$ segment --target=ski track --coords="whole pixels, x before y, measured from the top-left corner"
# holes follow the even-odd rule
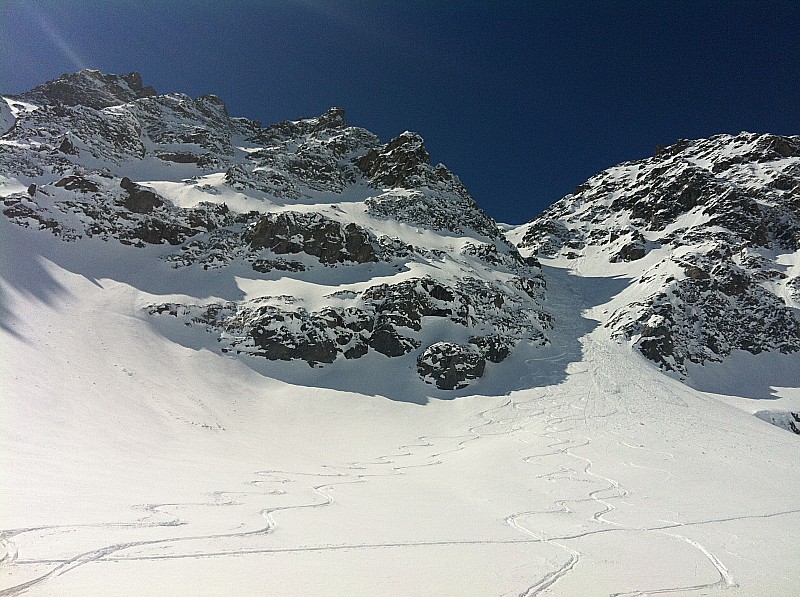
[[[334,503],[333,497],[325,490],[334,486],[366,482],[371,477],[405,474],[405,470],[442,464],[440,456],[464,449],[467,443],[482,438],[477,429],[495,423],[494,419],[485,419],[485,414],[509,405],[510,401],[500,406],[488,409],[477,415],[485,421],[468,429],[468,436],[443,436],[438,439],[460,439],[455,448],[428,455],[423,463],[395,466],[387,473],[375,474],[342,472],[327,464],[320,467],[334,471],[325,473],[266,469],[253,472],[261,479],[248,481],[250,484],[271,483],[292,483],[294,477],[317,478],[344,478],[349,480],[315,485],[307,489],[324,500],[310,503],[295,504],[261,509],[260,514],[266,521],[265,526],[248,531],[178,536],[160,539],[120,542],[83,552],[64,560],[19,560],[17,547],[10,537],[43,530],[70,532],[80,528],[143,527],[173,527],[191,524],[168,514],[163,508],[188,506],[207,507],[236,506],[240,504],[235,500],[219,501],[225,495],[253,496],[275,496],[286,492],[272,490],[266,492],[220,491],[213,492],[214,502],[148,504],[131,507],[147,512],[151,515],[163,515],[171,518],[165,522],[149,523],[101,523],[86,525],[43,526],[12,530],[0,531],[0,538],[6,555],[0,561],[2,566],[41,564],[55,565],[52,569],[30,580],[0,590],[0,597],[18,595],[39,584],[67,573],[85,564],[102,560],[110,561],[113,554],[118,560],[121,552],[131,548],[173,544],[188,541],[246,537],[273,533],[278,526],[273,514],[292,510],[327,507]],[[417,438],[420,443],[398,447],[398,454],[380,455],[369,461],[348,463],[347,468],[351,470],[365,470],[370,466],[394,465],[396,458],[413,456],[412,447],[427,448],[436,445],[426,436]],[[223,552],[166,556],[145,556],[137,559],[145,560],[178,557],[209,557],[234,553],[271,553],[294,550],[288,549]],[[413,545],[450,545],[458,542],[421,542]],[[337,546],[321,546],[317,548],[307,548],[308,551],[333,549]],[[404,546],[400,544],[374,545],[374,547]],[[496,541],[475,541],[475,544],[492,544]]]
[[[479,412],[464,434],[446,436],[424,435],[396,448],[394,452],[338,465],[322,464],[319,471],[257,470],[246,484],[271,487],[265,491],[214,491],[210,502],[167,503],[132,506],[161,521],[43,526],[0,531],[1,568],[30,565],[52,566],[49,570],[30,580],[0,589],[0,597],[12,597],[88,564],[101,561],[151,561],[172,559],[225,557],[247,554],[271,554],[352,550],[428,548],[462,545],[547,544],[564,552],[564,560],[517,592],[520,597],[532,597],[549,590],[580,566],[584,554],[567,544],[596,534],[625,532],[656,533],[686,544],[718,571],[718,581],[690,586],[653,588],[613,594],[623,597],[737,587],[736,580],[718,556],[697,541],[679,533],[675,529],[800,513],[800,509],[713,519],[639,527],[626,526],[613,516],[630,492],[620,482],[599,472],[596,461],[580,453],[594,444],[593,436],[606,438],[634,452],[652,454],[667,462],[676,458],[671,453],[655,450],[600,427],[607,418],[625,415],[604,397],[619,392],[613,373],[591,364],[571,375],[587,375],[592,379],[585,395],[544,386],[537,397],[521,401],[510,397],[500,404]],[[330,490],[337,486],[368,483],[371,478],[411,474],[414,469],[442,465],[449,455],[469,448],[474,443],[491,436],[513,436],[535,424],[538,438],[549,438],[544,451],[521,456],[522,463],[551,468],[530,478],[587,486],[581,497],[565,485],[563,491],[568,494],[553,500],[551,508],[515,512],[505,516],[503,522],[525,537],[517,539],[490,539],[393,542],[246,548],[185,553],[125,554],[131,548],[174,545],[191,541],[268,536],[280,530],[277,518],[282,512],[327,508],[336,504]],[[74,532],[81,529],[159,529],[191,527],[191,521],[179,518],[168,510],[190,506],[197,508],[233,508],[245,505],[238,499],[251,498],[267,500],[290,493],[271,486],[289,484],[300,493],[311,494],[314,499],[277,506],[264,506],[258,512],[265,523],[245,531],[189,534],[146,540],[120,541],[64,558],[19,559],[19,550],[13,538],[36,532]],[[585,521],[594,528],[575,533],[552,535],[530,523],[536,517],[575,515],[569,504],[594,503],[598,507]],[[621,465],[650,470],[670,479],[672,472],[629,460]],[[583,352],[604,352],[602,347],[588,338],[582,338]],[[542,361],[561,362],[569,358],[564,351]],[[521,382],[537,377],[536,371],[523,377]]]
[[[735,582],[722,562],[698,542],[666,530],[688,525],[681,523],[642,529],[629,529],[606,517],[617,509],[611,500],[619,500],[629,494],[616,480],[594,471],[594,461],[575,452],[592,444],[589,436],[578,436],[574,427],[568,426],[575,419],[563,415],[563,405],[552,399],[546,409],[541,404],[551,395],[547,391],[543,397],[522,402],[511,399],[477,414],[478,422],[468,428],[466,436],[420,436],[416,442],[398,447],[395,453],[380,455],[370,460],[346,463],[343,471],[332,465],[320,466],[323,472],[291,471],[268,469],[256,471],[250,483],[256,485],[263,483],[281,484],[292,483],[300,479],[323,480],[322,484],[313,484],[306,489],[319,499],[309,502],[262,508],[260,514],[266,522],[263,526],[248,531],[177,536],[166,538],[115,543],[81,553],[64,560],[19,560],[11,537],[40,530],[73,530],[81,527],[39,527],[6,531],[1,535],[7,556],[3,565],[45,564],[54,566],[47,572],[26,582],[0,590],[0,596],[13,596],[91,562],[129,560],[149,560],[212,557],[249,553],[280,553],[359,549],[427,547],[469,544],[544,543],[564,551],[566,559],[555,568],[519,592],[520,597],[533,597],[551,588],[579,565],[582,553],[562,543],[598,533],[627,530],[660,533],[677,539],[697,549],[720,573],[720,581],[694,587],[674,587],[636,592],[631,594],[701,590],[714,586],[735,586]],[[523,457],[523,462],[540,464],[545,459],[563,457],[580,466],[574,468],[558,462],[551,472],[540,474],[537,478],[564,478],[601,486],[586,492],[586,498],[569,498],[554,500],[552,509],[523,511],[508,515],[504,522],[529,538],[516,540],[441,541],[311,546],[292,548],[243,549],[228,551],[205,551],[201,553],[125,556],[124,552],[132,548],[174,544],[195,540],[237,538],[274,533],[279,526],[274,516],[285,511],[328,507],[335,503],[329,491],[334,486],[368,482],[369,478],[407,474],[408,469],[440,465],[446,455],[466,449],[470,443],[491,435],[510,435],[522,430],[535,419],[545,428],[541,436],[551,438],[547,452]],[[572,514],[569,503],[592,502],[600,505],[588,521],[608,527],[575,534],[553,537],[523,524],[523,520],[534,515]],[[153,522],[86,525],[100,527],[183,527],[190,523],[170,514],[166,509],[186,506],[205,507],[231,507],[239,504],[232,496],[275,496],[286,492],[271,490],[266,492],[220,491],[212,493],[213,501],[181,504],[150,504],[134,507],[155,516],[166,517],[163,522]],[[430,451],[417,462],[399,464],[398,460],[417,456],[415,449]],[[436,451],[437,442],[456,442],[453,448]],[[371,472],[371,467],[388,467],[389,471]],[[485,430],[493,426],[501,429],[495,432]],[[625,444],[636,449],[646,448]],[[606,491],[613,495],[602,496]],[[580,479],[581,474],[590,479]]]
[[[569,401],[570,396],[562,394],[560,409],[555,401],[550,402],[551,409],[540,409],[545,397],[552,397],[549,388],[545,388],[545,396],[539,400],[532,400],[513,406],[518,411],[525,411],[534,402],[539,409],[533,417],[545,417],[543,435],[551,438],[555,441],[547,446],[549,452],[525,456],[522,462],[541,465],[543,459],[565,456],[583,463],[582,473],[605,485],[589,492],[586,498],[602,506],[588,520],[593,523],[607,525],[608,528],[585,532],[571,537],[545,539],[545,533],[522,525],[520,520],[535,515],[554,515],[571,513],[567,504],[587,500],[567,499],[554,500],[552,509],[517,512],[506,517],[506,522],[517,530],[567,551],[569,559],[556,569],[519,593],[520,597],[532,597],[549,589],[579,565],[582,554],[557,540],[577,539],[601,532],[628,530],[622,524],[606,517],[618,508],[610,500],[621,500],[630,494],[618,481],[596,472],[594,461],[575,452],[592,444],[592,437],[584,436],[581,442],[574,437],[575,428],[566,426],[571,422],[582,422],[584,427],[590,429],[590,419],[596,426],[598,421],[619,413],[614,407],[606,415],[598,416],[598,403],[606,393],[619,393],[618,385],[609,371],[600,371],[596,359],[588,362],[588,367],[575,373],[590,375],[591,383],[585,396],[577,396],[579,402]],[[737,584],[720,559],[698,542],[684,536],[654,528],[650,529],[635,529],[645,532],[656,532],[681,540],[700,552],[716,569],[720,577],[717,582],[689,587],[670,587],[659,592],[696,591],[718,586],[733,587]],[[565,478],[573,481],[581,479],[573,475],[576,471],[563,464],[556,464],[557,469],[537,476],[541,478]],[[651,450],[642,445],[633,445],[617,439],[618,444],[634,449],[663,454],[667,459],[675,459],[673,454]],[[587,336],[581,339],[584,352],[601,349]],[[638,466],[658,472],[669,478],[672,474],[666,469],[656,469],[630,462],[629,466]],[[581,417],[568,417],[563,414],[566,409],[581,411]],[[556,360],[565,357],[562,352],[552,358]],[[612,359],[603,359],[604,364],[612,363]],[[569,318],[561,317],[560,321],[568,322]],[[572,293],[573,305],[577,297]],[[639,595],[653,591],[633,593]],[[589,414],[590,405],[594,413]],[[610,495],[602,497],[607,491]]]

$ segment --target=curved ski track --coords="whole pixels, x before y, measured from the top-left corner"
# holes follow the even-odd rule
[[[565,555],[553,568],[516,591],[520,597],[532,597],[548,591],[581,566],[580,539],[603,533],[655,533],[687,546],[717,571],[719,579],[705,584],[648,588],[614,594],[618,597],[702,591],[710,589],[736,587],[735,579],[720,557],[699,542],[679,533],[678,529],[740,520],[766,518],[800,513],[800,509],[681,523],[662,521],[666,524],[636,527],[623,524],[625,500],[632,492],[615,479],[601,472],[591,447],[599,436],[635,452],[657,454],[662,461],[671,462],[674,455],[649,448],[603,428],[604,420],[620,414],[616,402],[604,398],[619,391],[614,375],[624,378],[626,372],[602,371],[588,358],[570,375],[590,377],[583,395],[568,392],[569,387],[543,386],[534,398],[519,401],[512,397],[479,413],[463,435],[443,436],[423,435],[399,447],[392,453],[337,465],[321,465],[319,471],[263,470],[253,472],[254,478],[245,482],[255,490],[221,490],[212,493],[210,502],[178,504],[148,504],[136,507],[147,515],[143,520],[131,523],[100,523],[93,525],[44,526],[0,531],[0,543],[4,553],[0,561],[0,570],[29,565],[50,566],[47,571],[27,580],[0,589],[0,597],[12,597],[92,562],[221,557],[254,554],[438,547],[464,545],[547,544]],[[553,500],[550,508],[525,510],[507,514],[501,520],[522,536],[515,539],[475,539],[307,545],[204,550],[186,553],[124,554],[135,548],[173,545],[196,540],[209,541],[271,535],[280,531],[280,513],[334,507],[332,487],[368,483],[371,478],[414,474],[414,469],[443,465],[449,456],[491,436],[516,436],[520,443],[528,443],[522,436],[526,431],[548,439],[545,450],[520,456],[522,463],[544,469],[531,475],[532,482],[552,481],[564,495]],[[180,534],[149,539],[117,541],[61,559],[20,559],[15,538],[34,533],[72,533],[84,528],[155,530],[191,528],[191,522],[179,518],[169,511],[189,506],[196,508],[244,508],[243,517],[251,517],[255,508],[263,522],[259,524],[241,522],[251,527],[244,530]],[[577,516],[577,506],[591,506],[591,514],[580,523],[588,529],[571,533],[549,533],[541,522],[556,516]],[[587,336],[580,339],[584,353],[601,354],[605,349]],[[669,479],[670,469],[640,464],[631,460],[622,465],[643,468]],[[300,494],[310,494],[310,499],[299,500],[284,487],[301,487]],[[288,496],[294,501],[281,506],[273,502]],[[550,362],[567,359],[564,352],[551,357]],[[559,321],[569,321],[568,305]],[[575,494],[574,486],[584,487],[579,496]],[[535,368],[526,378],[537,376]],[[614,362],[606,357],[603,364]]]

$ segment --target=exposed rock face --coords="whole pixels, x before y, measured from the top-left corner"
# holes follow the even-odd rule
[[[485,366],[485,360],[478,352],[467,346],[446,342],[438,342],[428,347],[420,356],[417,361],[418,371],[423,380],[429,383],[435,383],[438,388],[446,390],[452,390],[464,388],[468,385],[468,381],[482,377]]]
[[[154,208],[162,206],[165,203],[158,197],[156,193],[132,182],[129,178],[123,177],[120,183],[120,187],[127,191],[127,196],[124,201],[125,207],[135,213],[150,213]]]
[[[424,180],[428,171],[425,167],[430,165],[430,157],[424,145],[424,141],[418,134],[406,131],[381,148],[372,149],[357,161],[357,165],[372,182],[377,186],[413,188]]]
[[[69,106],[76,106],[80,105],[98,109],[119,105],[137,99],[156,95],[156,91],[150,86],[144,87],[139,73],[134,72],[123,75],[106,74],[92,70],[84,70],[77,73],[64,75],[56,80],[45,83],[22,96],[27,101],[46,103],[56,102]]]
[[[268,297],[250,302],[191,306],[168,303],[153,305],[147,309],[151,314],[181,316],[190,324],[203,324],[213,331],[221,332],[227,350],[233,350],[274,360],[304,360],[313,366],[322,363],[331,363],[341,356],[346,360],[359,359],[371,350],[388,357],[402,356],[420,348],[419,334],[436,318],[443,324],[439,328],[455,330],[485,328],[504,332],[472,337],[461,352],[480,357],[456,385],[460,387],[483,374],[485,360],[498,364],[524,339],[542,345],[548,342],[541,330],[551,327],[550,319],[538,312],[519,311],[526,303],[522,297],[500,286],[477,280],[462,280],[451,286],[426,276],[397,283],[373,285],[361,292],[345,292],[349,307],[328,307],[310,312],[296,305],[287,297]],[[427,365],[462,370],[460,357],[451,362],[437,357]],[[438,387],[451,382],[435,381]],[[449,381],[457,374],[447,373]],[[426,376],[435,375],[430,371],[426,369]]]
[[[268,214],[263,216],[245,232],[244,238],[255,249],[269,248],[275,254],[290,254],[303,253],[317,257],[322,264],[332,264],[347,261],[362,263],[378,261],[376,249],[377,240],[367,231],[352,223],[343,226],[339,223],[318,214],[304,214],[293,212],[283,212],[278,214]]]
[[[776,256],[794,254],[800,247],[800,138],[744,133],[736,136],[723,135],[704,140],[680,142],[660,149],[653,158],[623,164],[598,174],[544,212],[526,228],[520,246],[542,256],[597,262],[603,259],[621,266],[618,274],[633,277],[632,286],[620,296],[631,297],[617,308],[605,323],[618,339],[632,342],[643,354],[665,369],[685,374],[686,364],[721,360],[735,349],[756,353],[773,350],[786,353],[800,350],[800,323],[793,309],[800,308],[790,268]]]
[[[166,324],[174,318],[213,335],[221,352],[276,361],[303,361],[314,367],[343,367],[366,356],[397,362],[397,375],[414,375],[414,362],[419,360],[419,374],[441,389],[463,387],[524,343],[526,351],[545,344],[552,321],[541,308],[546,288],[536,259],[524,259],[474,201],[457,177],[442,165],[432,167],[421,136],[408,132],[384,144],[371,132],[347,125],[342,108],[332,108],[319,117],[280,122],[264,128],[256,121],[231,117],[217,96],[158,95],[135,74],[119,76],[85,71],[49,82],[0,106],[15,102],[14,114],[3,112],[3,122],[12,124],[0,138],[0,172],[18,183],[2,196],[4,216],[19,226],[44,230],[72,243],[91,237],[124,244],[151,256],[158,267],[197,268],[210,286],[184,305],[168,297],[145,308],[148,314]],[[234,294],[237,300],[207,299]]]
[[[509,355],[513,346],[513,340],[511,343],[509,338],[498,335],[489,335],[485,336],[476,336],[469,339],[469,343],[475,345],[479,353],[485,357],[485,359],[493,363],[500,363]]]

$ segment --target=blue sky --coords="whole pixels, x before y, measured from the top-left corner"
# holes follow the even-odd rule
[[[231,114],[261,120],[264,125],[283,119],[317,115],[333,105],[345,107],[348,123],[368,128],[386,141],[407,129],[423,134],[434,162],[443,162],[460,176],[482,207],[499,221],[524,223],[593,174],[618,162],[650,156],[657,144],[744,130],[800,135],[800,1],[586,1],[512,2],[287,0],[282,2],[256,1],[0,0],[0,93],[17,93],[65,73],[89,67],[119,74],[136,70],[160,92],[215,93],[225,100]]]

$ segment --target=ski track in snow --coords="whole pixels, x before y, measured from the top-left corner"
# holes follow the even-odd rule
[[[699,542],[680,533],[676,529],[800,513],[800,509],[695,521],[646,526],[625,525],[621,514],[631,493],[621,482],[602,473],[601,453],[591,450],[599,437],[631,451],[623,466],[648,470],[667,479],[673,476],[669,469],[651,466],[651,460],[636,461],[637,455],[648,455],[667,463],[676,459],[672,453],[652,449],[603,426],[604,420],[621,414],[615,402],[606,398],[618,392],[616,379],[624,379],[626,371],[602,371],[587,357],[574,375],[589,375],[591,382],[582,396],[556,386],[541,386],[533,399],[517,400],[513,396],[478,413],[462,435],[422,435],[388,453],[346,463],[322,463],[317,472],[270,469],[257,470],[244,484],[266,491],[220,490],[211,493],[211,502],[157,503],[131,507],[146,513],[146,518],[137,522],[32,527],[0,531],[1,569],[25,566],[50,566],[48,570],[26,581],[0,589],[0,597],[18,595],[91,563],[118,561],[146,561],[226,557],[247,554],[267,554],[355,550],[433,548],[462,545],[545,544],[563,552],[563,560],[515,592],[522,597],[532,597],[549,591],[580,567],[585,554],[580,551],[582,538],[607,533],[655,533],[675,540],[676,546],[687,546],[717,571],[719,578],[713,582],[684,586],[670,586],[615,593],[619,597],[724,589],[738,586],[733,575],[721,558]],[[523,464],[545,468],[544,472],[531,472],[531,482],[548,481],[555,484],[564,495],[554,497],[550,508],[524,510],[507,514],[502,521],[522,536],[514,539],[499,538],[306,545],[244,547],[237,549],[205,549],[183,553],[125,554],[134,548],[171,547],[192,541],[211,541],[273,535],[280,532],[281,513],[329,508],[334,505],[333,488],[368,483],[372,478],[414,474],[415,469],[442,465],[452,455],[494,436],[517,437],[523,443],[528,432],[546,440],[544,450],[518,456]],[[243,519],[241,523],[252,527],[239,531],[188,533],[150,539],[117,541],[64,558],[20,558],[16,538],[42,532],[42,542],[55,533],[74,533],[89,529],[140,530],[192,529],[193,521],[179,517],[174,511],[183,508],[247,509],[246,516],[252,517],[254,505],[247,500],[262,502],[256,510],[264,523],[254,526]],[[593,504],[591,515],[580,522],[589,529],[571,533],[551,534],[541,522],[556,516],[578,516],[578,504]],[[602,346],[587,338],[583,342],[584,355],[602,353]],[[269,503],[286,495],[293,501],[280,506]],[[566,353],[558,353],[550,361],[564,360]],[[607,368],[614,360],[607,357],[601,360]],[[575,485],[584,487],[576,494]]]
[[[264,548],[134,556],[124,556],[122,552],[136,547],[161,546],[194,540],[237,538],[274,533],[279,526],[273,515],[292,510],[330,507],[334,502],[330,489],[336,486],[367,482],[369,478],[406,473],[401,471],[411,466],[398,466],[388,473],[362,473],[286,471],[271,470],[257,471],[254,475],[280,483],[290,482],[293,478],[340,479],[310,486],[308,490],[322,500],[265,508],[260,511],[267,524],[247,531],[210,534],[184,535],[152,540],[118,542],[83,552],[66,559],[44,559],[18,560],[13,537],[39,531],[72,532],[80,528],[173,527],[191,524],[165,512],[167,508],[185,506],[212,507],[232,507],[239,504],[232,496],[274,496],[274,492],[216,491],[213,502],[177,504],[147,504],[137,509],[169,517],[165,522],[110,523],[13,529],[0,532],[0,538],[6,553],[2,565],[53,565],[49,571],[31,580],[0,590],[2,596],[18,595],[39,584],[67,573],[86,564],[101,561],[137,561],[234,556],[243,554],[311,552],[347,550],[427,547],[460,545],[545,543],[562,549],[568,557],[564,563],[519,593],[524,596],[538,595],[557,583],[580,563],[581,552],[562,543],[605,532],[630,531],[653,532],[678,539],[698,550],[718,570],[720,577],[716,582],[690,586],[661,588],[614,594],[620,597],[686,591],[697,591],[714,587],[735,587],[736,583],[728,570],[718,557],[694,540],[670,531],[677,528],[800,513],[800,509],[788,511],[664,525],[637,529],[626,528],[601,516],[615,509],[608,501],[597,497],[596,493],[613,488],[620,498],[626,493],[615,481],[594,473],[598,479],[608,482],[610,486],[590,492],[584,501],[594,501],[604,506],[590,518],[596,524],[604,524],[610,527],[573,534],[549,537],[524,525],[521,520],[528,516],[543,512],[533,511],[514,513],[505,519],[506,523],[530,538],[513,540],[431,541],[305,546],[291,548]],[[589,445],[589,441],[575,444],[561,440],[551,445],[570,445],[555,452],[525,457],[525,461],[559,455],[569,456],[585,464],[584,472],[591,475],[591,461],[576,455],[571,451]],[[469,442],[481,438],[477,431],[472,437],[457,436],[448,438],[462,440],[447,453],[464,449]],[[543,513],[571,512],[565,504],[582,500],[569,499],[554,502],[555,509]],[[443,454],[427,455],[428,461],[414,466],[433,466],[441,463],[441,459],[430,460]],[[549,434],[560,433],[554,427],[560,419],[553,419],[548,426]],[[483,412],[482,418],[489,412],[514,406],[508,402],[503,405]],[[430,440],[412,446],[429,448],[434,444]],[[490,418],[472,429],[502,420]],[[405,452],[400,455],[404,457],[414,454]]]

